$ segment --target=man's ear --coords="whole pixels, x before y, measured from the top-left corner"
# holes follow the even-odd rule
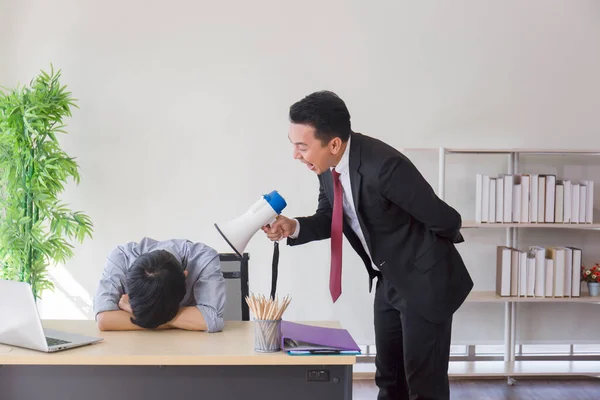
[[[342,140],[338,137],[334,137],[329,143],[330,150],[332,153],[333,154],[337,155],[341,150],[342,144]]]
[[[183,271],[185,277],[187,278],[188,275],[188,271],[186,270]]]

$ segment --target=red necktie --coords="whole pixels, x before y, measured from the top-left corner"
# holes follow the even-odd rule
[[[339,178],[340,174],[333,169],[332,173],[334,189],[334,199],[332,220],[331,227],[331,258],[330,281],[330,291],[334,304],[341,294],[342,253],[343,210],[343,189]]]

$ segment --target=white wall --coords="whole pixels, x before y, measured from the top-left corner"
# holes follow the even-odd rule
[[[465,1],[444,2],[307,0],[298,3],[272,0],[240,1],[104,1],[58,0],[53,2],[22,0],[3,4],[0,29],[1,85],[10,86],[26,81],[51,62],[63,71],[63,81],[80,101],[69,124],[70,135],[61,140],[66,150],[80,161],[82,181],[79,187],[69,186],[64,198],[75,208],[88,212],[95,224],[95,237],[76,247],[76,255],[67,265],[60,282],[70,296],[59,291],[46,297],[43,312],[46,317],[92,318],[90,302],[107,253],[118,243],[147,236],[158,238],[182,237],[206,242],[220,251],[229,251],[212,224],[239,214],[263,193],[277,188],[288,201],[287,215],[307,215],[316,209],[317,179],[293,159],[287,136],[287,113],[289,105],[308,93],[325,88],[338,92],[350,107],[354,129],[401,147],[444,146],[483,147],[600,147],[598,112],[600,108],[600,3],[593,1]],[[361,342],[372,339],[372,297],[367,290],[367,276],[355,253],[345,253],[344,295],[332,306],[328,292],[328,241],[281,251],[279,294],[290,293],[294,300],[286,316],[291,319],[339,319]],[[503,239],[502,233],[469,231],[461,248],[479,290],[493,285],[493,246]],[[487,327],[481,338],[502,337],[500,305],[468,305],[456,316],[456,339],[472,336],[475,327]],[[457,158],[449,173],[448,201],[466,216],[473,214],[471,197],[453,194],[451,187],[475,194],[471,179],[484,162],[463,165]],[[251,291],[269,292],[271,243],[258,234],[247,249],[251,255]],[[436,166],[425,157],[418,163],[436,183]],[[585,319],[588,315],[575,306],[566,310]],[[596,235],[586,243],[593,247],[600,236]],[[491,164],[487,169],[500,170],[501,165]]]

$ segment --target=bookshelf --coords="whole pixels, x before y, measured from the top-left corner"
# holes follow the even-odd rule
[[[546,302],[579,303],[600,303],[600,297],[591,297],[585,293],[578,297],[516,297],[500,296],[494,291],[472,291],[466,300],[468,303],[492,303],[515,302]]]
[[[446,154],[504,154],[508,155],[525,154],[535,154],[542,155],[546,154],[553,155],[600,155],[600,150],[572,149],[537,149],[533,148],[529,149],[519,149],[515,148],[509,149],[494,149],[472,148],[401,148],[400,151],[442,151]]]
[[[485,376],[489,377],[524,376],[549,377],[554,376],[577,375],[597,376],[600,375],[600,362],[588,360],[560,361],[554,361],[550,363],[546,361],[538,360],[518,361],[514,362],[494,361],[452,361],[449,366],[448,373],[450,377],[460,377],[465,378]],[[374,365],[364,364],[357,364],[354,368],[354,373],[355,379],[371,379],[375,373],[375,369]]]
[[[483,228],[487,229],[502,228],[520,228],[524,229],[528,228],[547,229],[566,229],[589,230],[600,230],[600,223],[585,224],[581,223],[580,224],[546,223],[478,223],[474,221],[464,221],[462,227],[464,229],[470,229]]]
[[[466,300],[467,303],[504,303],[504,352],[503,361],[494,362],[490,361],[451,361],[449,373],[456,376],[498,375],[506,377],[509,385],[514,384],[513,376],[524,375],[596,375],[600,373],[600,363],[596,361],[564,361],[547,363],[543,361],[515,361],[515,348],[517,303],[581,303],[600,304],[600,297],[591,297],[582,291],[581,297],[530,297],[500,296],[494,291],[472,291]],[[445,200],[446,168],[446,155],[451,154],[464,154],[505,155],[509,158],[507,175],[518,174],[520,155],[585,156],[600,156],[600,150],[590,149],[547,149],[535,148],[521,149],[515,148],[495,149],[473,148],[402,148],[401,152],[418,151],[436,151],[438,155],[438,196]],[[518,243],[518,230],[523,229],[551,229],[600,230],[600,222],[585,223],[511,222],[489,222],[463,221],[462,229],[503,229],[507,232],[504,246],[515,247]],[[490,268],[496,269],[495,262]]]

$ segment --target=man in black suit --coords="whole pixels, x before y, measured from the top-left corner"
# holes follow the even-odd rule
[[[364,262],[369,276],[369,290],[377,276],[374,310],[374,323],[377,349],[376,362],[376,382],[379,388],[378,399],[449,399],[448,365],[453,314],[463,302],[472,288],[473,283],[460,255],[453,244],[465,241],[460,233],[461,219],[459,213],[435,195],[431,187],[407,157],[382,141],[352,131],[349,113],[344,102],[332,92],[324,91],[311,94],[291,106],[289,138],[294,147],[294,157],[318,175],[320,186],[317,211],[313,216],[293,219],[281,216],[271,226],[262,228],[271,240],[288,239],[288,245],[299,245],[331,237],[330,291],[334,302],[341,293],[341,260],[342,232]]]

